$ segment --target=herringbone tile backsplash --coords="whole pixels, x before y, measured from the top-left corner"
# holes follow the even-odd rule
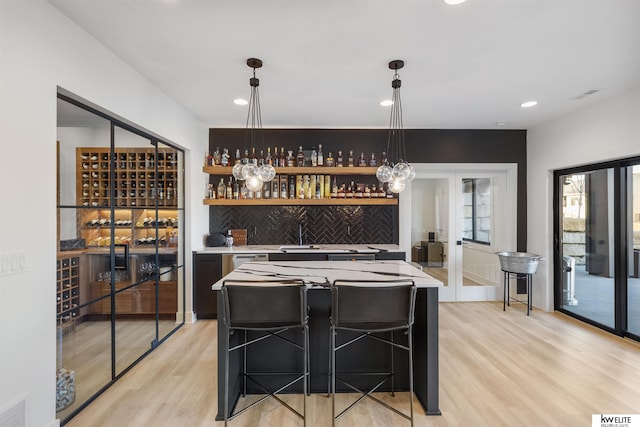
[[[367,206],[210,206],[210,233],[222,233],[226,235],[228,229],[248,229],[247,243],[253,245],[268,244],[272,245],[299,244],[299,229],[302,224],[303,244],[398,244],[398,206]]]

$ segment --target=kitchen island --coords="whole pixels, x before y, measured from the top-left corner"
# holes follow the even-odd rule
[[[417,292],[413,332],[414,344],[414,391],[427,415],[440,415],[438,389],[438,288],[443,284],[404,261],[292,261],[246,262],[212,286],[213,291],[220,291],[223,280],[247,280],[302,279],[309,287],[308,295],[310,343],[310,389],[312,393],[327,393],[329,365],[329,320],[331,301],[329,285],[335,280],[392,280],[400,278],[412,279],[418,288]],[[354,349],[341,356],[337,363],[339,370],[360,370],[378,371],[387,369],[393,359],[396,372],[395,386],[397,390],[408,390],[408,369],[405,357],[391,357],[391,350],[374,340],[361,340]],[[267,372],[301,369],[300,356],[293,351],[274,343],[260,343],[248,353],[247,364],[249,370]],[[222,298],[218,298],[218,379],[225,378],[224,361],[227,356],[226,342],[223,338],[227,333],[221,318],[222,308]],[[240,394],[240,354],[230,359],[230,378],[236,378],[230,384],[230,410],[234,407]],[[224,396],[223,382],[218,380],[218,407],[217,420],[223,420]],[[259,390],[248,389],[249,394],[259,394]]]

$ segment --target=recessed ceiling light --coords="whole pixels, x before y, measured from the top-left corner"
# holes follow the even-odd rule
[[[380,104],[381,106],[386,107],[393,105],[393,101],[388,99],[380,102]]]
[[[234,104],[243,106],[248,104],[248,101],[244,99],[238,98],[233,100]]]
[[[460,4],[465,2],[467,0],[444,0],[445,3],[449,5],[455,5]]]
[[[535,106],[538,104],[537,101],[525,101],[527,102],[523,102],[520,106],[523,108],[527,108]]]
[[[507,125],[507,121],[497,121],[496,124],[498,126],[505,126]]]

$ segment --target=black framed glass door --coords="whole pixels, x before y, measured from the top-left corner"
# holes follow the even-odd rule
[[[640,333],[640,276],[637,258],[640,250],[640,159],[634,158],[563,170],[554,172],[554,226],[555,242],[554,261],[555,281],[554,285],[556,309],[614,333],[639,339]]]
[[[184,220],[184,151],[130,125],[64,95],[58,95],[58,232],[57,372],[57,414],[63,425],[184,323]]]

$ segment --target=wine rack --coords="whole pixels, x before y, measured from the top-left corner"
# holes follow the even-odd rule
[[[177,235],[179,228],[178,211],[173,209],[161,209],[157,211],[157,218],[155,209],[119,209],[114,209],[114,217],[112,218],[110,208],[98,208],[94,209],[83,209],[79,216],[79,223],[80,235],[86,242],[89,247],[109,247],[113,238],[114,244],[119,245],[125,244],[142,247],[158,244],[162,246],[171,246],[172,242],[167,240],[169,234]],[[114,230],[113,237],[111,233],[112,224]],[[156,225],[158,229],[158,234],[156,237]]]
[[[156,149],[152,148],[129,148],[115,149],[112,154],[109,148],[91,147],[77,147],[76,152],[76,198],[78,206],[95,207],[109,207],[112,195],[116,207],[156,207],[156,201],[159,207],[176,207],[178,195],[178,155],[176,150],[165,148]],[[111,167],[112,161],[114,166],[112,172]]]
[[[59,321],[65,321],[73,319],[78,316],[78,308],[80,300],[80,286],[79,288],[80,276],[79,272],[80,268],[79,257],[75,256],[69,257],[59,256],[56,262],[57,278],[57,301],[56,305],[57,309],[57,316]]]

